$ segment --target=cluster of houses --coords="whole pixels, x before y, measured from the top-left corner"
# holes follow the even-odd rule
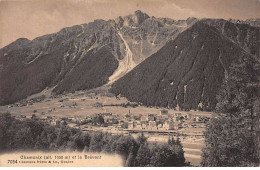
[[[102,117],[102,123],[100,123],[93,125],[93,116],[96,115],[86,116],[56,117],[52,116],[30,117],[22,115],[16,118],[21,120],[26,118],[30,118],[37,119],[52,125],[62,125],[60,124],[71,126],[69,127],[79,128],[83,130],[94,130],[92,129],[108,131],[106,130],[120,131],[124,130],[153,131],[162,131],[175,130],[185,128],[190,128],[205,127],[210,118],[205,116],[198,115],[177,113],[171,114],[168,113],[168,110],[161,110],[159,114],[137,115],[131,115],[130,110],[128,114],[122,115],[118,115],[110,113],[103,113],[97,114]]]
[[[16,103],[9,105],[7,105],[7,108],[17,107],[21,107],[33,105],[34,103],[43,101],[45,98],[45,96],[43,95],[36,97],[28,100],[24,99]]]
[[[206,124],[209,120],[209,118],[204,116],[188,114],[183,115],[180,113],[170,114],[169,115],[167,110],[161,110],[159,115],[155,114],[149,114],[146,116],[140,116],[140,119],[131,119],[128,123],[128,129],[137,130],[157,131],[171,130],[175,130],[188,127],[195,127],[193,128],[200,127],[205,127]]]
[[[101,113],[101,114],[104,119],[104,124],[100,125],[99,126],[98,130],[109,131],[121,131],[126,130],[135,131],[162,131],[175,130],[185,128],[194,128],[205,127],[207,124],[210,118],[205,116],[188,114],[184,114],[178,113],[170,114],[169,115],[168,110],[162,110],[161,109],[160,114],[136,115],[131,115],[130,112],[126,114],[123,116],[110,113]],[[85,130],[84,129],[88,130],[93,129],[91,121],[91,117],[87,117],[86,120],[88,120],[85,125],[83,122],[81,129]]]
[[[15,118],[22,121],[26,119],[40,120],[41,121],[51,125],[56,125],[67,124],[67,122],[69,119],[70,118],[66,118],[64,117],[60,118],[53,116],[43,116],[39,117],[34,115],[31,116],[21,115],[20,116],[16,116]]]

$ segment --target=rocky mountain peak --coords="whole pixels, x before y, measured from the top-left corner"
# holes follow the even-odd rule
[[[136,13],[134,15],[136,20],[138,24],[140,24],[145,20],[149,18],[150,18],[147,14],[142,12],[143,11],[138,10],[134,12]]]
[[[147,14],[142,12],[143,11],[138,10],[134,12],[134,14],[129,15],[122,17],[121,16],[116,19],[115,22],[118,24],[116,25],[123,26],[131,26],[129,27],[137,26],[143,23],[146,19],[150,18]]]

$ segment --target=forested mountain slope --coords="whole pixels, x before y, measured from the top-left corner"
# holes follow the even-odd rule
[[[185,109],[183,110],[196,109],[211,110],[215,108],[216,102],[216,95],[231,64],[236,61],[239,56],[244,55],[255,55],[259,49],[255,46],[257,39],[259,28],[252,27],[248,26],[247,32],[253,32],[255,35],[243,39],[233,40],[236,39],[227,33],[231,30],[227,25],[230,24],[237,28],[233,23],[225,23],[224,30],[217,28],[219,20],[202,20],[193,25],[192,27],[182,33],[174,40],[169,42],[157,52],[140,64],[134,69],[122,78],[115,82],[112,86],[111,91],[117,95],[121,95],[125,96],[131,101],[135,101],[148,106],[156,106]],[[238,32],[241,37],[243,32]],[[255,38],[255,42],[251,40]]]

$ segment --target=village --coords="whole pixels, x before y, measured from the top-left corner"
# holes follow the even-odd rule
[[[210,117],[200,115],[196,115],[188,113],[185,114],[181,113],[168,114],[168,110],[162,110],[158,113],[153,113],[145,115],[140,114],[138,115],[132,115],[130,108],[128,113],[121,115],[109,113],[101,113],[85,116],[74,116],[64,117],[48,116],[44,115],[36,117],[33,113],[32,117],[23,115],[17,116],[15,118],[22,120],[28,118],[40,120],[49,124],[54,125],[66,125],[73,128],[77,128],[83,131],[102,131],[117,134],[122,134],[132,132],[151,132],[155,133],[172,132],[177,132],[178,130],[190,128],[205,128],[210,120]]]

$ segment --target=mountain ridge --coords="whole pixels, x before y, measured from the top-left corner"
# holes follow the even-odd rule
[[[222,34],[232,40],[249,53],[254,55],[259,56],[259,49],[257,48],[259,27],[252,27],[247,24],[238,24],[237,22],[235,27],[238,31],[238,36],[234,36],[230,33],[231,27],[234,23],[228,21],[208,20],[201,20],[194,18],[189,18],[186,20],[174,20],[167,18],[159,18],[151,17],[140,11],[136,11],[135,13],[124,17],[119,17],[114,20],[96,20],[87,24],[78,25],[61,29],[59,32],[38,37],[32,40],[21,38],[10,44],[0,49],[0,96],[5,96],[0,98],[0,105],[12,103],[48,88],[53,88],[53,93],[58,94],[90,89],[105,85],[111,85],[155,53],[162,48],[170,41],[175,40],[182,33],[197,23],[205,23],[214,27],[218,30],[223,32]],[[250,36],[244,34],[249,32]],[[229,24],[222,24],[227,22]]]

